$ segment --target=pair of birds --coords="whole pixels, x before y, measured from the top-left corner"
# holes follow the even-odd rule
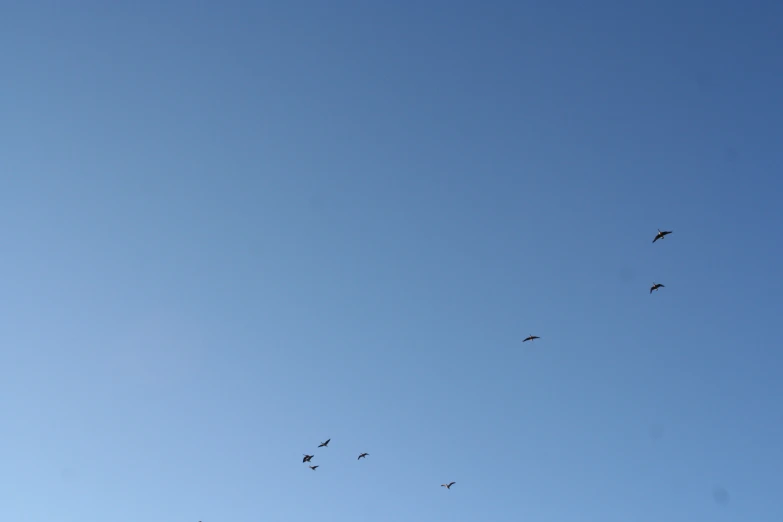
[[[665,238],[665,236],[672,233],[674,231],[662,231],[658,228],[658,232],[652,242],[654,244],[657,240]],[[653,284],[650,290],[650,295],[653,291],[657,291],[659,288],[666,287],[662,284],[653,282]]]
[[[303,462],[305,463],[309,463],[314,456],[315,455],[310,455],[304,454]],[[320,466],[318,465],[309,465],[310,469],[314,470],[318,468]]]
[[[313,455],[304,454],[303,463],[309,463],[314,456]],[[328,447],[328,445],[331,439],[327,439],[326,441],[321,443],[318,448],[324,447]],[[365,452],[360,454],[357,460],[364,458],[370,454]],[[316,470],[320,465],[309,465],[310,470]]]

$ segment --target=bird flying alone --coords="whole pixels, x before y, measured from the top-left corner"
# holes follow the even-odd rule
[[[364,452],[366,453],[361,453],[358,458],[357,460],[362,459],[360,458],[364,458],[370,454],[368,453]]]
[[[318,447],[328,447],[328,445],[331,439],[327,439],[326,441],[321,443]]]
[[[320,465],[311,465],[308,467],[312,470],[316,470],[319,466]]]
[[[658,239],[662,239],[667,235],[672,233],[672,231],[661,231],[659,228],[657,234],[652,242],[656,242]]]
[[[651,288],[650,289],[650,294],[655,290],[656,292],[659,288],[664,287],[666,287],[662,284],[659,284],[654,282]]]
[[[310,455],[304,454],[304,457],[302,462],[310,462],[314,455]]]
[[[540,337],[538,336],[530,335],[521,342],[523,342],[532,341],[536,339],[540,339]]]
[[[447,487],[445,488],[450,489],[453,484],[454,486],[455,482],[453,481],[448,484],[442,484],[441,487]]]

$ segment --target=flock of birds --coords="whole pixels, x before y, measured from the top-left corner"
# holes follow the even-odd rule
[[[307,454],[303,454],[303,458],[302,462],[308,464],[309,468],[314,471],[320,466],[310,464],[312,459],[316,455],[312,454]],[[318,448],[322,447],[326,448],[331,440],[331,437],[325,441],[319,444]],[[366,452],[359,453],[358,460],[365,458],[370,454]],[[452,481],[452,482],[445,484],[440,485],[449,489],[456,483],[456,482]]]
[[[311,460],[316,455],[308,454],[303,454],[304,456],[302,462],[308,464],[309,468],[314,471],[320,466],[318,465],[312,465]],[[663,231],[659,229],[652,242],[654,243],[660,239],[664,239],[666,235],[671,234],[673,231]],[[662,284],[653,282],[652,286],[650,289],[650,294],[665,286]],[[530,335],[521,342],[533,341],[541,337],[534,335]],[[321,443],[317,448],[327,448],[331,439],[327,439],[326,441]],[[456,482],[451,482],[440,485],[444,487],[449,490]],[[359,455],[357,460],[367,457],[369,453],[364,452]]]
[[[310,465],[311,459],[315,456],[310,454],[304,454],[303,453],[304,457],[302,461],[304,463],[308,463],[310,469],[314,471],[320,466],[318,465]],[[323,442],[317,447],[319,448],[323,447],[326,448],[331,440],[330,438]],[[369,453],[364,452],[359,455],[357,460],[368,457]]]
[[[320,465],[312,465],[311,462],[315,455],[304,453],[302,462],[308,465],[311,470],[315,471]],[[660,239],[664,239],[666,235],[671,234],[673,231],[662,231],[658,228],[658,232],[652,242],[654,243]],[[653,282],[653,284],[650,290],[650,294],[660,288],[664,288],[663,284]],[[541,337],[534,335],[530,335],[521,341],[524,342],[533,341]],[[332,438],[330,438],[319,444],[317,448],[327,448]],[[452,481],[448,483],[441,484],[441,487],[444,487],[449,490],[456,482]],[[360,460],[370,455],[366,452],[361,452],[356,460]]]

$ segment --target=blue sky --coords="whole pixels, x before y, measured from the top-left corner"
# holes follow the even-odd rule
[[[0,213],[3,243],[0,313],[1,519],[17,522],[424,521],[780,521],[783,460],[779,325],[783,150],[782,3],[773,1],[555,2],[92,2],[5,2],[0,17]],[[300,462],[304,452],[315,453],[315,473]],[[658,227],[675,233],[651,245]],[[715,501],[716,487],[728,492],[728,502]],[[667,286],[650,296],[653,280]]]

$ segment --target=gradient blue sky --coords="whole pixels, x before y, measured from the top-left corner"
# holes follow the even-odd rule
[[[780,522],[783,512],[783,420],[780,349],[783,163],[783,3],[776,1],[512,1],[60,2],[4,2],[0,11],[0,214],[2,225],[0,324],[0,519],[7,522],[494,521]],[[316,473],[301,463],[302,453],[315,451]],[[665,241],[650,244],[658,227],[675,231]],[[729,492],[728,503],[715,501],[716,487]],[[667,286],[651,296],[647,291],[654,280]],[[542,337],[533,345],[520,341],[531,333]],[[331,436],[327,451],[315,446]]]

